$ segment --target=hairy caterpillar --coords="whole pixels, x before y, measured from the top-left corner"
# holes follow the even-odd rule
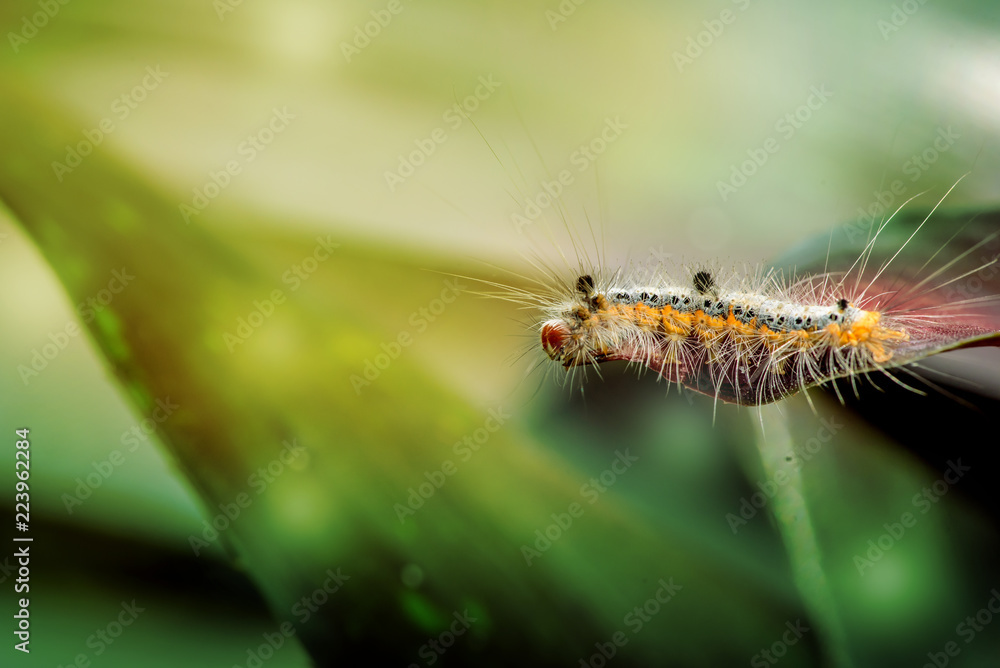
[[[846,297],[837,298],[811,277],[788,288],[768,290],[741,285],[734,287],[719,285],[707,270],[696,271],[690,285],[672,285],[661,278],[657,284],[628,286],[621,284],[598,288],[590,274],[578,278],[573,300],[555,306],[541,326],[541,342],[548,356],[567,367],[616,360],[642,363],[674,383],[699,375],[704,367],[719,397],[725,385],[733,388],[724,396],[738,403],[764,404],[784,395],[784,378],[801,387],[811,378],[832,378],[890,362],[898,345],[910,339],[905,327],[877,311],[861,308]]]
[[[853,384],[875,372],[909,388],[888,370],[911,364],[930,354],[960,347],[997,344],[997,310],[976,311],[997,302],[994,294],[966,297],[953,289],[958,281],[990,271],[997,260],[998,228],[996,215],[984,216],[975,226],[958,228],[978,240],[956,256],[930,268],[942,248],[922,259],[923,264],[897,266],[894,262],[937,210],[937,206],[910,231],[906,220],[895,222],[908,237],[896,249],[876,254],[876,243],[898,212],[881,223],[847,271],[820,271],[789,278],[777,270],[725,271],[696,268],[664,275],[660,267],[610,270],[581,262],[580,270],[568,277],[548,268],[532,290],[495,285],[506,289],[493,294],[537,309],[536,336],[548,358],[571,370],[617,360],[647,368],[669,381],[730,403],[757,405],[773,402],[816,385],[843,378]],[[959,235],[948,228],[953,240]]]

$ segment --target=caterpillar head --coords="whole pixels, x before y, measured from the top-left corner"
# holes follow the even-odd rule
[[[605,338],[595,331],[607,323],[595,317],[595,313],[608,309],[608,303],[604,296],[596,292],[594,279],[589,275],[582,275],[576,280],[573,300],[563,312],[559,313],[558,317],[545,321],[541,327],[541,342],[544,350],[550,359],[561,362],[566,367],[597,363],[608,359]]]

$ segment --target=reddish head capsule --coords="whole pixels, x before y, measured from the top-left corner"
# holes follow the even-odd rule
[[[554,360],[560,360],[563,348],[569,336],[569,330],[560,322],[555,320],[544,323],[541,329],[541,340],[543,348],[549,357]]]

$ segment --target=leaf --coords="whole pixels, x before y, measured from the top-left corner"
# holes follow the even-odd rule
[[[233,223],[229,240],[197,223],[185,224],[176,201],[98,150],[59,183],[50,168],[77,134],[76,124],[6,79],[0,122],[0,196],[42,250],[75,304],[100,289],[113,269],[135,275],[88,329],[123,390],[143,413],[152,414],[159,399],[179,406],[161,426],[163,442],[201,497],[206,520],[183,548],[208,558],[219,541],[260,587],[279,622],[285,621],[321,666],[363,653],[371,661],[412,662],[459,619],[475,618],[463,638],[447,651],[449,662],[508,666],[530,656],[539,661],[589,656],[619,633],[628,633],[629,647],[616,663],[641,665],[669,653],[681,663],[724,662],[751,654],[798,609],[766,567],[749,576],[741,570],[739,552],[724,546],[735,538],[712,506],[704,506],[714,521],[669,521],[629,494],[630,475],[638,489],[664,489],[655,445],[674,437],[672,424],[658,414],[652,436],[627,442],[577,435],[572,456],[540,445],[510,405],[485,405],[445,381],[436,365],[399,336],[421,334],[419,318],[438,318],[435,301],[448,287],[441,278],[406,261],[326,235],[295,240],[279,234],[255,236]],[[440,345],[453,357],[469,342],[468,327],[485,307],[462,296],[446,311],[456,324]],[[626,623],[630,610],[646,605],[657,608],[656,629],[640,634]],[[329,256],[296,290],[283,276],[320,255],[321,246]],[[684,524],[713,526],[710,549],[692,549],[707,539]],[[660,602],[671,578],[683,588],[669,604]],[[691,443],[712,430],[706,418],[691,428]],[[719,627],[729,628],[732,644],[709,643]],[[679,479],[673,487],[683,500],[695,482]],[[477,348],[474,358],[484,369],[497,365]],[[803,644],[795,651],[807,657],[815,648]]]
[[[812,618],[819,628],[834,665],[843,667],[852,665],[849,643],[827,573],[808,503],[801,462],[789,462],[795,445],[789,424],[773,405],[761,407],[761,432],[757,442],[763,470],[768,481],[782,480],[782,485],[776,485],[770,504],[790,560],[795,583],[801,593]]]

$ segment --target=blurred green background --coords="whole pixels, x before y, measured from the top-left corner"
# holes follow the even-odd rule
[[[906,394],[895,409],[870,401],[850,410],[815,392],[815,413],[799,396],[764,412],[720,405],[611,366],[571,389],[544,363],[524,311],[453,288],[451,274],[525,285],[535,255],[560,269],[576,263],[567,227],[587,253],[609,263],[712,260],[724,267],[765,261],[818,234],[852,242],[879,201],[891,210],[913,195],[930,205],[969,170],[946,204],[972,211],[1000,202],[1000,13],[992,3],[590,2],[124,2],[43,0],[2,5],[0,61],[0,350],[0,425],[12,445],[15,427],[32,429],[31,655],[4,648],[3,666],[567,665],[995,665],[1000,649],[998,546],[987,419],[995,405],[996,352],[951,355],[980,385],[968,411],[955,402]],[[803,516],[773,518],[760,493],[804,496]],[[0,563],[5,616],[14,614],[13,569]],[[546,208],[542,197],[566,169],[561,201]],[[815,548],[806,572],[792,536],[805,536]],[[757,454],[762,421],[776,461]],[[898,539],[889,534],[907,511],[915,518]],[[13,498],[13,454],[1,478]],[[972,468],[952,484],[949,460]]]

